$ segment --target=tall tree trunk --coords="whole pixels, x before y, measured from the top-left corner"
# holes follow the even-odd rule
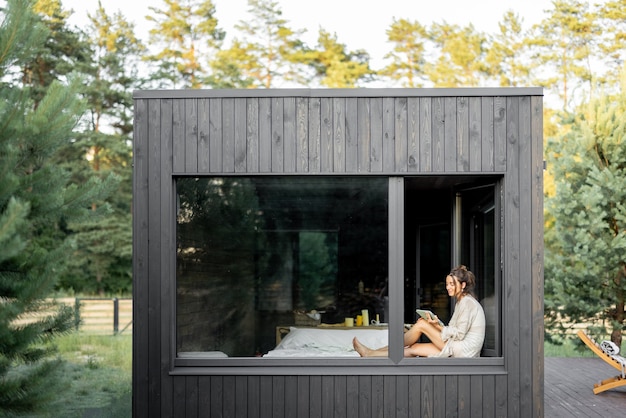
[[[625,312],[624,310],[625,306],[624,295],[621,284],[626,276],[626,264],[623,264],[615,279],[617,296],[614,318],[615,322],[614,328],[611,334],[611,341],[621,348],[622,338],[622,332],[624,325]]]

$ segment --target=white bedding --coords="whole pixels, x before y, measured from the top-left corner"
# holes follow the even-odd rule
[[[290,327],[290,331],[275,348],[267,353],[263,357],[359,357],[358,353],[353,349],[352,341],[355,336],[365,345],[372,348],[378,348],[388,345],[388,330],[372,328],[335,329],[331,328],[306,328]]]

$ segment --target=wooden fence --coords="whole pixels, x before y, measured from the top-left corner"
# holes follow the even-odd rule
[[[63,298],[56,301],[69,305],[74,306],[78,331],[93,334],[131,334],[133,318],[132,315],[132,298]]]

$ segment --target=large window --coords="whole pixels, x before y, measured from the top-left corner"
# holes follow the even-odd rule
[[[356,318],[365,308],[371,318],[384,323],[388,256],[388,178],[360,177],[328,177],[258,176],[254,177],[183,178],[177,179],[177,287],[176,312],[177,352],[180,357],[199,352],[211,355],[235,357],[268,355],[294,326],[312,330],[322,324],[341,328],[347,318]]]
[[[402,217],[397,219],[404,238],[401,246],[389,244],[398,239],[389,220],[390,208],[398,209],[398,202],[389,202],[389,177],[287,176],[260,176],[177,178],[177,241],[176,326],[177,356],[272,357],[354,356],[351,346],[351,337],[357,335],[374,346],[388,344],[388,323],[396,308],[407,327],[416,320],[415,308],[431,309],[447,322],[455,306],[445,291],[445,276],[453,265],[463,263],[475,272],[478,279],[477,295],[487,313],[487,332],[483,356],[500,356],[501,298],[499,185],[502,178],[479,176],[403,177]],[[390,248],[404,248],[403,265],[394,278],[389,275]],[[346,319],[362,319],[367,314],[367,327],[347,327]],[[390,283],[401,287],[403,300],[389,293]]]

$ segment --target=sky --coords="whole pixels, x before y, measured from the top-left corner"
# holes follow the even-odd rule
[[[387,38],[386,33],[394,18],[416,20],[423,25],[445,22],[462,26],[472,23],[477,30],[489,33],[495,33],[506,10],[512,10],[521,17],[526,28],[541,21],[545,16],[544,11],[551,8],[552,0],[355,0],[275,0],[283,12],[282,16],[288,23],[292,29],[307,29],[303,40],[310,45],[315,45],[318,31],[320,27],[331,33],[336,34],[338,42],[346,44],[348,50],[364,49],[369,53],[374,67],[382,61],[382,57],[389,51],[391,46],[386,43]],[[135,23],[136,33],[142,40],[146,41],[150,25],[144,17],[150,13],[148,6],[162,8],[166,3],[158,0],[103,0],[102,4],[109,15],[119,11],[131,22]],[[248,7],[248,0],[213,0],[220,27],[227,32],[227,38],[234,33],[234,25],[246,18]],[[62,0],[63,8],[75,10],[70,22],[83,27],[87,22],[86,13],[96,8],[99,0]]]

